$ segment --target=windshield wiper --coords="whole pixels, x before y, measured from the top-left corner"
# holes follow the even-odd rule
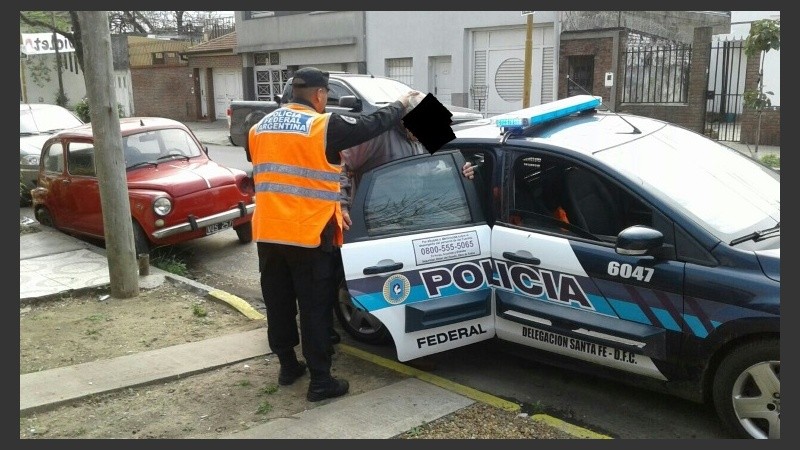
[[[780,232],[780,222],[778,222],[775,227],[769,228],[764,230],[756,231],[751,233],[735,239],[730,242],[731,246],[750,240],[757,241],[771,236]]]
[[[170,158],[181,158],[187,160],[191,159],[188,156],[180,154],[167,154],[157,158],[158,161]]]
[[[158,166],[159,165],[155,162],[151,161],[140,161],[142,162],[138,162],[126,167],[126,170],[129,170],[138,167],[146,165]]]

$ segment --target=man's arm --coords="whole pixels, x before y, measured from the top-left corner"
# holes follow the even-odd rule
[[[403,117],[412,98],[422,95],[419,91],[411,91],[396,101],[377,110],[370,114],[357,117],[352,117],[332,114],[328,124],[326,154],[328,161],[334,164],[339,164],[341,160],[339,152],[345,149],[355,146],[375,137],[388,130]]]

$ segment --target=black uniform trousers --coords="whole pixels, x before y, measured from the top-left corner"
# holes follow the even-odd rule
[[[331,378],[330,329],[332,325],[332,313],[336,299],[334,283],[334,277],[339,255],[330,249],[323,250],[324,246],[313,248],[308,248],[279,244],[258,242],[262,294],[266,307],[269,345],[283,364],[294,359],[294,347],[302,342],[302,353],[308,365],[312,382],[322,382]],[[298,306],[300,318],[300,332],[298,336],[297,320]]]

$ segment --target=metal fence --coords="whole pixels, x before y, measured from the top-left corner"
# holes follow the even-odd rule
[[[658,103],[662,104],[679,103],[687,103],[688,99],[689,76],[692,46],[688,44],[669,44],[667,45],[638,45],[630,46],[623,52],[625,60],[625,71],[623,81],[622,103]]]
[[[704,131],[706,135],[721,141],[739,141],[741,133],[741,117],[744,107],[744,99],[746,64],[747,60],[744,51],[744,42],[740,40],[719,40],[711,44],[708,79],[708,89],[706,95],[706,110]]]

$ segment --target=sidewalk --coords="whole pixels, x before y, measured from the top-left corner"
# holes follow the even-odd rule
[[[382,358],[340,343],[340,351],[411,376],[394,384],[357,395],[346,395],[289,417],[271,421],[223,438],[252,439],[277,438],[352,439],[356,438],[389,439],[424,423],[446,416],[478,401],[511,410],[518,405],[449,381],[400,363]],[[20,375],[20,414],[46,410],[94,395],[179,378],[268,354],[266,328],[104,360]],[[20,208],[20,226],[37,226],[41,231],[20,235],[20,305],[43,298],[74,290],[104,286],[109,283],[107,259],[104,250],[60,232],[40,226],[33,220],[31,208]],[[264,318],[243,300],[233,295],[151,266],[151,274],[140,279],[140,286],[156,287],[168,278],[193,290],[226,302],[250,318]],[[605,437],[548,416],[534,418],[579,438],[594,438]]]

